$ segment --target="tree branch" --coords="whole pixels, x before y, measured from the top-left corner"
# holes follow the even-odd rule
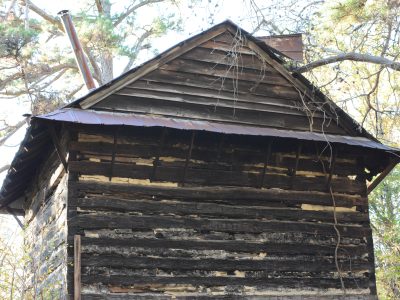
[[[400,62],[393,61],[389,59],[379,56],[375,56],[367,54],[363,54],[351,52],[347,53],[343,53],[333,56],[314,61],[301,67],[297,68],[292,71],[295,73],[302,73],[310,71],[313,69],[326,65],[347,60],[352,61],[364,62],[376,64],[392,69],[396,71],[400,71]]]
[[[8,131],[5,136],[0,139],[0,146],[4,145],[7,140],[15,133],[25,124],[26,124],[27,120],[26,119],[22,119],[24,120],[19,121],[16,125],[8,127]]]
[[[147,30],[140,36],[135,45],[132,49],[133,50],[133,54],[130,58],[126,66],[125,67],[123,72],[127,72],[132,66],[137,57],[138,54],[142,47],[143,42],[149,37],[150,37],[153,32],[152,30]]]
[[[118,19],[114,22],[113,26],[116,27],[127,17],[132,13],[139,8],[147,5],[162,2],[166,0],[145,0],[127,9],[127,11],[119,16]]]
[[[4,20],[7,20],[11,11],[12,11],[16,2],[16,0],[12,0],[5,14]]]
[[[71,91],[71,92],[66,95],[66,97],[67,101],[71,100],[73,96],[81,90],[84,86],[82,83],[81,85],[80,85],[75,89]]]
[[[94,77],[102,79],[101,78],[101,71],[95,59],[91,50],[87,45],[86,43],[82,43],[82,46],[85,53],[86,54],[89,61],[93,68],[94,72]],[[100,81],[99,80],[99,85],[101,85],[104,83]]]
[[[30,9],[47,21],[52,24],[54,25],[63,32],[64,32],[64,29],[60,21],[56,18],[52,16],[37,6],[33,3],[31,1],[27,0],[28,1],[20,1],[20,4],[25,7],[26,3],[28,4]]]
[[[10,166],[11,165],[7,164],[1,167],[0,168],[0,173],[1,173],[8,170],[10,167]]]
[[[103,7],[101,1],[102,0],[95,0],[95,3],[98,11],[101,16],[104,12]]]

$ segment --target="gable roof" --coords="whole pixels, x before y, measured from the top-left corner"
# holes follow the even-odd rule
[[[90,124],[127,125],[132,126],[159,126],[183,129],[203,130],[233,134],[244,134],[326,141],[393,152],[399,151],[381,144],[347,114],[319,91],[301,74],[291,74],[284,66],[284,61],[279,58],[280,53],[254,37],[230,21],[225,21],[169,49],[145,63],[129,71],[55,112],[32,118],[32,126],[21,145],[1,190],[0,206],[9,204],[22,194],[27,187],[30,176],[26,170],[34,170],[43,153],[40,148],[50,141],[45,127],[40,125],[41,120]],[[26,158],[25,147],[39,140],[32,154]],[[23,169],[20,161],[24,162]]]
[[[303,131],[312,131],[355,136],[359,135],[354,122],[350,125],[339,121],[333,102],[317,98],[315,92],[287,71],[273,49],[229,21],[226,21],[165,51],[164,53],[71,104],[67,107],[79,107],[87,109],[142,113],[148,113],[170,117],[176,117],[251,125]]]
[[[193,110],[185,109],[189,104],[193,109],[196,104],[202,113],[194,119],[205,119],[218,122],[240,120],[240,114],[248,115],[243,122],[249,125],[248,119],[258,117],[258,121],[249,124],[258,126],[270,126],[259,121],[274,123],[272,127],[296,130],[305,130],[353,136],[361,136],[379,142],[332,101],[324,95],[301,74],[292,74],[284,67],[281,53],[239,27],[232,22],[227,20],[172,47],[154,58],[116,78],[110,82],[92,91],[85,96],[66,106],[86,109],[127,111],[127,104],[135,103],[136,109],[131,107],[132,112],[160,114],[160,106],[169,106],[181,112],[171,117],[193,117]],[[214,95],[193,99],[193,93],[188,93],[188,86],[192,91],[197,87],[213,90]],[[175,81],[182,84],[178,92],[171,95],[171,91],[162,90],[162,84],[170,84]],[[231,53],[239,55],[235,67],[227,58]],[[249,103],[255,104],[256,108],[249,117]],[[152,92],[152,103],[146,94],[146,90]],[[241,76],[236,81],[232,76],[235,72]],[[122,107],[118,107],[116,97],[120,99]],[[176,96],[185,98],[181,102]],[[222,113],[224,118],[218,115],[217,111]],[[199,68],[205,68],[203,72],[199,72]],[[289,124],[278,125],[284,121]],[[157,89],[162,91],[154,95]],[[307,117],[303,121],[299,116]],[[237,86],[232,88],[233,83]],[[256,91],[251,90],[255,87]]]

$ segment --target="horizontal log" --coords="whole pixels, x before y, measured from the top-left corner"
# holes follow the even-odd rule
[[[212,132],[200,131],[196,133],[196,138],[193,150],[199,151],[198,155],[202,155],[200,151],[204,152],[203,160],[207,160],[216,161],[209,156],[215,156],[219,150],[221,154],[218,160],[222,162],[231,162],[230,158],[224,156],[229,156],[233,151],[239,161],[254,163],[264,162],[266,149],[271,137],[248,136],[238,135],[226,135]],[[153,127],[144,128],[132,127],[119,127],[117,143],[123,146],[134,145],[138,147],[154,146],[158,147],[162,129]],[[103,127],[101,129],[92,125],[86,125],[68,124],[69,129],[79,135],[79,142],[91,142],[114,143],[114,137],[115,129]],[[311,160],[316,164],[320,164],[320,168],[322,160],[327,168],[331,159],[330,151],[326,149],[326,143],[311,142],[303,144],[299,162]],[[287,159],[295,159],[298,143],[299,142],[291,139],[279,139],[279,143],[276,141],[273,145],[270,159],[279,161]],[[362,165],[361,160],[362,154],[359,149],[341,148],[338,152],[335,165],[343,168],[347,168],[349,173],[352,168],[362,169]],[[168,151],[169,147],[177,151],[187,149],[187,142],[190,138],[191,132],[174,129],[169,129],[164,145]]]
[[[311,233],[317,235],[336,236],[337,234],[333,225],[321,223],[282,221],[258,221],[246,219],[237,220],[231,219],[190,218],[184,217],[177,218],[176,216],[148,216],[130,215],[112,214],[114,215],[96,213],[98,214],[81,214],[70,220],[76,226],[83,229],[132,229],[137,230],[163,228],[175,228],[214,231],[237,233],[286,232],[294,232]],[[371,233],[371,229],[366,227],[347,225],[336,225],[342,237],[365,237]]]
[[[172,277],[152,276],[145,276],[141,277],[137,276],[113,275],[97,275],[92,273],[90,274],[82,274],[82,284],[93,284],[101,282],[102,284],[109,285],[129,286],[139,284],[147,284],[145,285],[155,284],[159,285],[166,284],[189,284],[197,286],[201,285],[206,286],[217,286],[234,285],[257,286],[257,288],[294,288],[315,287],[323,289],[330,288],[341,288],[341,284],[339,279],[315,278],[305,278],[301,277],[287,278],[248,278],[226,277],[180,277],[176,276]],[[347,288],[367,288],[369,283],[368,278],[355,280],[350,278],[343,279],[344,283]]]
[[[239,259],[235,260],[229,259],[198,259],[142,257],[110,255],[111,254],[102,255],[82,254],[82,267],[101,267],[118,268],[141,269],[152,269],[154,268],[164,270],[194,270],[217,271],[263,271],[267,273],[284,272],[336,272],[337,268],[334,262],[321,259],[317,259],[313,261],[306,261],[289,259],[269,260],[253,260]],[[368,271],[370,268],[370,263],[357,261],[339,261],[339,266],[342,272],[353,272]]]
[[[245,253],[258,253],[263,252],[272,255],[312,255],[316,257],[323,255],[334,256],[335,249],[336,245],[327,245],[303,243],[277,242],[258,242],[231,240],[200,240],[196,239],[188,240],[156,239],[136,238],[109,238],[105,237],[95,238],[82,236],[82,245],[84,246],[109,247],[117,247],[123,249],[126,247],[142,247],[150,249],[155,248],[161,249],[168,248],[172,249],[203,250],[221,250],[230,252]],[[346,257],[350,254],[356,256],[361,256],[367,254],[368,250],[366,245],[350,245],[340,244],[338,252],[339,257]],[[89,250],[85,252],[91,253]]]
[[[139,293],[134,287],[130,290],[135,294],[128,294],[121,292],[115,293],[111,293],[101,292],[101,294],[85,293],[82,294],[81,297],[82,300],[133,300],[131,299],[138,300],[154,300],[152,299],[162,300],[183,299],[183,298],[178,297],[170,295],[167,295],[163,293],[156,293],[158,292],[153,293],[151,292],[147,293],[139,288]],[[184,296],[184,299],[189,299],[193,296],[188,297]],[[129,293],[129,288],[126,289]],[[364,300],[362,299],[356,299],[359,300]],[[196,295],[196,299],[198,299],[197,297]]]
[[[115,146],[112,137],[105,136],[102,142],[91,141],[72,141],[69,146],[69,150],[79,151],[81,155],[86,153],[99,156],[99,158],[111,161],[111,156],[115,150],[116,159],[135,158],[152,159],[160,154],[162,162],[162,157],[172,157],[183,160],[186,160],[187,150],[185,145],[178,145],[179,141],[173,137],[169,137],[164,143],[162,150],[159,154],[157,144],[153,141],[139,136],[135,138],[130,138],[123,136],[119,136],[118,142]],[[220,148],[216,139],[213,144],[200,137],[196,137],[196,143],[193,147],[191,157],[193,161],[189,162],[189,166],[195,167],[206,168],[209,164],[212,168],[221,169],[232,168],[232,155],[234,155],[235,162],[233,167],[244,170],[249,169],[259,169],[261,172],[265,159],[265,151],[260,150],[260,147],[251,149],[242,149],[230,144]],[[317,159],[315,153],[304,153],[299,157],[298,164],[298,171],[304,171],[316,173],[320,175],[326,175],[322,166],[324,164],[326,173],[329,163],[329,158],[324,158]],[[296,158],[294,153],[290,152],[290,149],[277,149],[271,152],[268,167],[276,167],[286,169],[292,169],[296,162]],[[332,174],[344,176],[355,175],[363,175],[365,172],[361,165],[352,160],[337,160]],[[97,140],[101,141],[101,136]],[[102,156],[110,156],[107,158]]]
[[[185,183],[208,185],[214,185],[258,187],[261,181],[261,174],[257,173],[234,171],[212,170],[187,168]],[[142,179],[152,179],[155,181],[180,182],[183,176],[183,168],[177,167],[169,167],[161,166],[157,168],[157,173],[156,178],[153,178],[153,166],[116,163],[113,166],[113,176],[120,177]],[[264,179],[265,187],[273,188],[301,190],[326,191],[326,177],[310,177],[298,175],[293,178],[292,176],[280,175],[266,174]],[[71,161],[69,164],[69,170],[73,172],[78,172],[85,175],[97,175],[110,176],[110,164],[108,163],[81,161]],[[336,192],[342,192],[361,195],[365,194],[366,188],[365,183],[350,179],[346,177],[340,177],[331,179],[332,189]]]
[[[77,204],[81,210],[94,210],[99,211],[104,210],[122,212],[141,212],[145,214],[159,214],[186,215],[213,216],[223,218],[252,219],[279,220],[295,220],[314,221],[332,223],[334,222],[333,212],[305,210],[292,208],[277,208],[257,206],[253,207],[249,206],[235,206],[216,203],[182,202],[164,202],[149,200],[142,201],[132,197],[132,200],[118,198],[114,196],[99,196],[79,198]],[[336,216],[339,223],[353,223],[368,222],[369,218],[367,213],[357,212],[337,212]]]
[[[343,299],[343,292],[332,295],[321,295],[321,293],[317,293],[313,295],[309,290],[306,296],[303,289],[298,291],[302,296],[289,294],[283,296],[281,291],[279,295],[274,295],[274,291],[269,291],[270,295],[260,290],[257,292],[243,293],[240,291],[236,293],[232,292],[226,293],[226,295],[206,295],[202,292],[190,292],[191,296],[186,296],[177,294],[171,295],[166,295],[163,293],[150,292],[142,294],[134,294],[134,300],[150,300],[154,299],[161,300],[170,300],[174,299],[179,300],[194,300],[192,299],[201,300],[238,300],[244,298],[250,300],[315,300],[316,298],[322,300],[338,300]],[[123,300],[132,299],[132,294],[117,293],[119,294],[82,294],[82,300]],[[377,296],[362,294],[366,291],[358,290],[359,291],[358,295],[346,295],[346,300],[378,300]],[[130,291],[128,287],[127,292]]]
[[[70,185],[79,192],[101,194],[99,193],[122,194],[126,194],[130,197],[136,196],[147,197],[151,195],[150,199],[188,199],[191,201],[211,201],[225,200],[229,202],[240,200],[242,204],[248,201],[258,201],[258,205],[264,206],[266,202],[283,202],[291,205],[304,203],[308,204],[332,206],[332,199],[329,193],[295,191],[290,191],[274,189],[262,189],[243,187],[174,187],[150,186],[130,184],[108,183],[106,184],[93,181],[87,182],[83,182],[70,183]],[[356,205],[366,205],[368,200],[364,197],[351,197],[344,195],[334,194],[336,205],[343,207],[352,207]]]

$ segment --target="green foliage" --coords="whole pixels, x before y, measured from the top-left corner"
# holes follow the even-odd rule
[[[336,21],[342,21],[345,19],[349,19],[352,21],[356,21],[358,22],[364,20],[368,17],[365,10],[366,0],[345,0],[347,1],[342,1],[342,2],[333,7],[333,11],[332,18]]]
[[[114,31],[114,27],[112,21],[109,17],[102,15],[95,18],[89,16],[85,13],[81,13],[78,17],[81,21],[76,24],[78,28],[78,34],[80,39],[82,43],[87,44],[90,49],[100,51],[105,49],[109,50],[118,47],[123,41],[123,37]]]
[[[400,183],[400,167],[396,167],[392,172],[374,191],[370,197],[370,212],[374,235],[376,264],[377,268],[377,279],[380,295],[380,299],[394,300],[400,298]]]
[[[26,30],[23,24],[12,24],[0,23],[0,58],[8,58],[19,59],[20,56],[23,55],[22,50],[30,43],[34,43],[38,41],[39,32],[36,30],[30,28]]]

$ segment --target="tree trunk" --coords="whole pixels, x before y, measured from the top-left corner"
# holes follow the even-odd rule
[[[113,79],[113,54],[111,50],[109,49],[103,49],[103,50],[100,56],[101,74],[101,78],[102,84],[106,84],[107,83]],[[102,0],[101,3],[102,10],[99,14],[104,14],[107,18],[111,18],[111,3],[107,0]]]

